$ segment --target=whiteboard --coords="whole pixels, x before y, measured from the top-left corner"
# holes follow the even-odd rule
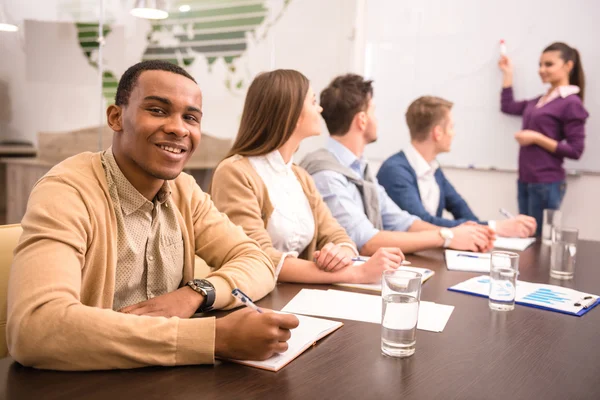
[[[505,39],[514,67],[514,90],[516,99],[530,99],[548,90],[541,82],[537,73],[539,57],[545,47],[555,41],[564,41],[580,50],[587,82],[585,106],[590,114],[586,127],[586,149],[580,161],[567,160],[566,165],[569,169],[600,171],[600,46],[600,0],[575,0],[567,4],[562,0],[505,0],[501,1],[461,0],[422,0],[414,2],[381,0],[367,0],[364,21],[364,74],[374,80],[376,113],[379,125],[379,140],[366,148],[366,156],[373,160],[383,160],[408,145],[410,141],[404,115],[409,104],[420,95],[436,95],[454,102],[453,112],[456,135],[451,153],[440,155],[439,160],[443,165],[485,167],[516,170],[518,166],[518,145],[512,135],[521,128],[521,117],[504,115],[500,111],[501,73],[497,66],[500,39]]]

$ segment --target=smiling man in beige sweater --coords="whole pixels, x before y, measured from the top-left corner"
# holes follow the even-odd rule
[[[195,312],[238,306],[230,292],[237,287],[254,299],[264,297],[275,286],[274,267],[266,254],[236,226],[215,208],[209,196],[202,192],[191,176],[180,172],[201,140],[202,94],[194,79],[182,69],[166,62],[147,61],[135,65],[125,72],[119,84],[115,104],[107,109],[108,124],[115,132],[111,149],[98,153],[83,153],[59,163],[35,185],[30,197],[26,214],[22,220],[23,234],[16,250],[9,281],[7,339],[10,354],[22,364],[39,368],[66,370],[130,368],[152,365],[175,365],[213,363],[215,356],[238,359],[264,359],[286,350],[290,332],[299,323],[295,316],[256,312],[245,307],[222,318],[190,318]],[[194,255],[203,259],[216,270],[203,280],[194,280]]]

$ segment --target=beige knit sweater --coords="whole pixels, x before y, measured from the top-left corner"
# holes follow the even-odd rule
[[[30,196],[27,211],[22,221],[23,234],[17,247],[9,278],[8,299],[7,343],[11,356],[24,365],[47,369],[80,370],[131,368],[152,365],[173,365],[214,363],[215,318],[184,319],[130,315],[112,311],[117,253],[117,225],[99,153],[82,153],[57,165],[36,184]],[[184,241],[185,253],[182,284],[193,278],[194,253],[217,269],[208,278],[216,288],[215,308],[227,308],[236,305],[230,292],[237,287],[254,299],[259,299],[271,291],[275,286],[274,268],[270,260],[244,232],[216,209],[207,194],[203,193],[191,176],[183,173],[170,184]]]
[[[273,247],[271,239],[266,229],[268,222],[273,210],[266,185],[250,163],[248,158],[235,155],[221,162],[215,171],[212,182],[211,193],[214,203],[218,209],[228,215],[232,222],[242,227],[247,235],[258,242],[261,247],[270,257],[274,265],[278,265],[283,254]],[[312,240],[305,250],[300,254],[299,258],[312,261],[313,251],[320,249],[329,242],[336,244],[345,243],[353,243],[345,231],[333,216],[318,191],[310,175],[303,169],[295,164],[291,166],[298,179],[307,198],[315,220],[315,232]]]

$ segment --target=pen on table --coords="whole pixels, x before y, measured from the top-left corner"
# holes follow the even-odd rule
[[[238,299],[245,305],[254,310],[260,313],[263,313],[263,311],[251,301],[252,300],[239,289],[238,290],[237,288],[232,291],[232,295]]]
[[[466,254],[458,254],[457,257],[464,257],[480,259],[488,259],[491,257],[488,255],[484,255]]]
[[[503,216],[509,219],[515,218],[514,217],[514,215],[513,215],[509,212],[503,208],[500,208],[499,211]]]
[[[366,262],[370,259],[368,257],[364,257],[358,256],[357,257],[353,257],[351,260],[354,262]],[[403,260],[401,263],[401,265],[411,265],[411,262],[407,260]]]

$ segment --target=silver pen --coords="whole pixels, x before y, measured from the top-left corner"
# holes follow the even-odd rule
[[[503,208],[500,208],[499,211],[503,216],[509,219],[516,218],[512,214]]]

